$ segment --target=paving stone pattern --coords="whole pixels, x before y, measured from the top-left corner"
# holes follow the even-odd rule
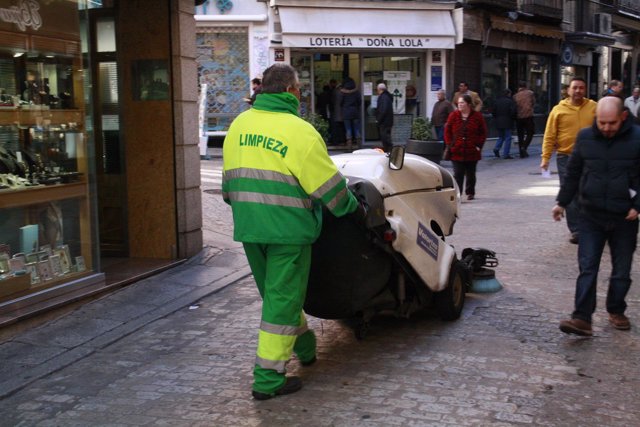
[[[593,339],[573,338],[558,331],[558,321],[570,313],[576,273],[576,246],[568,243],[566,224],[552,222],[550,212],[557,187],[557,176],[545,180],[537,173],[538,156],[526,159],[502,160],[488,158],[479,164],[477,200],[461,204],[461,216],[451,240],[458,248],[482,246],[496,251],[501,265],[495,270],[505,289],[493,294],[469,294],[461,320],[445,323],[428,310],[408,320],[378,315],[364,341],[356,341],[349,322],[310,318],[310,324],[318,336],[318,363],[303,368],[294,358],[287,369],[303,378],[304,388],[295,394],[260,403],[249,397],[261,303],[251,276],[205,294],[196,294],[220,280],[219,270],[236,271],[246,267],[237,246],[210,247],[198,258],[169,274],[149,279],[86,306],[57,321],[19,335],[0,345],[1,379],[22,375],[25,365],[46,367],[48,361],[74,350],[80,353],[73,361],[5,396],[0,402],[1,426],[272,426],[640,426],[640,362],[639,342],[640,313],[637,260],[627,310],[635,328],[619,332],[607,325],[603,307],[610,261],[607,254],[603,259]],[[183,304],[161,316],[149,317],[155,312],[181,298]],[[148,320],[118,336],[115,332],[146,316]],[[112,331],[113,339],[99,339]]]

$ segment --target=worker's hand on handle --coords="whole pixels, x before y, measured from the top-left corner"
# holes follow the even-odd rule
[[[560,220],[564,217],[564,213],[565,209],[562,206],[556,205],[555,205],[552,210],[553,219],[556,221],[562,221]]]

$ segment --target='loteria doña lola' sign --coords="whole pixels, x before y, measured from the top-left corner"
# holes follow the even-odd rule
[[[335,48],[347,48],[398,49],[418,49],[449,48],[451,43],[450,37],[415,37],[405,36],[382,37],[376,36],[318,36],[283,34],[283,45],[287,47]]]

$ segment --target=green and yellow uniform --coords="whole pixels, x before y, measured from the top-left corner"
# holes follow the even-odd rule
[[[346,186],[346,182],[330,158],[323,140],[313,126],[298,117],[299,101],[291,93],[259,94],[252,108],[238,116],[231,125],[224,142],[223,151],[224,170],[222,187],[224,200],[231,205],[234,219],[234,240],[242,242],[260,293],[263,299],[262,318],[259,334],[253,390],[263,393],[273,393],[285,384],[285,365],[294,350],[302,362],[315,358],[315,335],[308,329],[302,309],[306,294],[312,244],[321,233],[322,204],[338,217],[357,210],[358,202]]]

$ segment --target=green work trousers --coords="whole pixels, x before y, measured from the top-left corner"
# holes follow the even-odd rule
[[[312,360],[316,354],[316,340],[312,330],[308,329],[306,319],[302,309],[305,300],[311,259],[311,245],[293,245],[245,243],[243,245],[260,294],[263,300],[261,324],[259,333],[256,363],[254,369],[254,379],[253,390],[263,393],[274,393],[285,384],[285,366],[293,351],[303,363]]]

